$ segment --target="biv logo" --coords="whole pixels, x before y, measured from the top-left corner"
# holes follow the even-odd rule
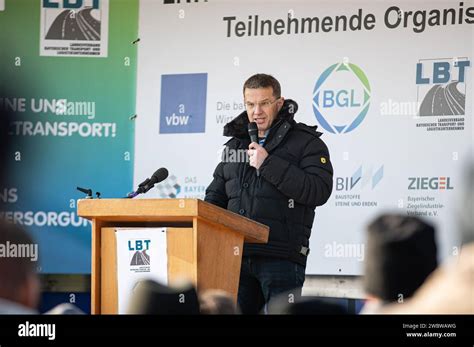
[[[335,191],[351,191],[358,186],[362,189],[366,187],[370,182],[371,189],[375,189],[375,188],[380,182],[384,176],[384,165],[380,166],[374,173],[372,169],[363,169],[362,164],[353,174],[351,177],[335,177]]]

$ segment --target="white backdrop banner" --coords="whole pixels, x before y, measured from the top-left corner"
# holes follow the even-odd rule
[[[117,228],[116,233],[117,259],[118,293],[118,313],[123,314],[127,312],[130,297],[137,282],[144,279],[151,279],[157,281],[162,284],[167,285],[168,281],[167,266],[167,249],[166,228],[152,229],[154,228],[134,229]]]
[[[283,97],[294,99],[300,106],[295,120],[311,125],[317,124],[329,149],[335,171],[333,193],[327,204],[317,209],[311,238],[307,274],[359,275],[363,270],[365,229],[369,221],[382,211],[394,211],[428,219],[438,227],[439,254],[441,259],[456,252],[459,246],[455,209],[458,192],[462,191],[462,174],[469,146],[473,141],[472,113],[473,107],[472,68],[474,29],[474,1],[399,1],[322,1],[218,1],[178,2],[155,0],[141,0],[140,4],[136,133],[134,181],[136,185],[162,165],[169,169],[170,177],[146,196],[161,198],[202,198],[220,157],[219,152],[227,139],[222,136],[223,125],[243,111],[242,85],[247,78],[256,73],[270,73],[281,82]]]

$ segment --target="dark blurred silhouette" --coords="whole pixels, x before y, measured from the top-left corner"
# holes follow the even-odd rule
[[[474,156],[467,165],[464,176],[465,188],[461,193],[457,208],[458,210],[458,214],[459,226],[461,238],[461,243],[464,245],[474,243]],[[471,150],[472,155],[474,155],[474,149]]]
[[[38,304],[40,292],[40,285],[36,270],[37,262],[32,260],[32,258],[19,256],[18,252],[12,253],[15,248],[17,251],[19,246],[26,248],[34,245],[33,239],[23,228],[6,222],[0,218],[0,314],[26,314],[37,313],[36,309]],[[11,118],[11,114],[7,112],[0,105],[0,189],[4,189],[5,179],[9,169],[8,164],[8,157],[12,144],[12,140],[8,133],[8,129]],[[0,198],[0,211],[4,210],[4,203]],[[5,90],[0,90],[0,98],[4,98],[5,94]]]
[[[12,116],[11,113],[7,112],[0,106],[0,189],[3,189],[6,175],[9,169],[8,164],[8,153],[10,153],[11,144],[12,140],[8,133],[9,124]],[[3,210],[3,202],[4,201],[0,200],[0,210]],[[0,98],[4,98],[4,95],[0,89]]]
[[[236,302],[235,302],[230,294],[222,290],[206,290],[203,294],[199,295],[200,309],[201,314],[221,315],[222,314],[229,315],[236,314],[240,314],[240,311]]]
[[[170,286],[163,285],[153,280],[142,280],[135,285],[128,309],[126,313],[133,314],[158,315],[165,315],[169,314],[178,315],[192,315],[199,314],[199,303],[196,291],[190,282],[180,282]]]
[[[418,218],[395,214],[383,214],[370,223],[367,230],[367,244],[365,258],[364,285],[368,300],[361,313],[376,313],[383,305],[393,302],[402,302],[413,295],[437,266],[437,250],[434,227]]]
[[[62,303],[54,307],[50,310],[46,312],[44,312],[44,314],[49,315],[82,315],[86,313],[74,305],[69,303]]]
[[[346,308],[336,303],[329,299],[306,296],[301,296],[297,298],[292,297],[291,291],[280,295],[270,301],[267,307],[267,313],[270,314],[299,315],[340,315],[349,314]]]
[[[474,195],[474,162],[471,161],[466,171],[465,180],[465,188],[460,195],[458,206],[458,219],[462,245],[459,254],[455,254],[436,270],[432,274],[420,288],[411,299],[410,299],[403,305],[394,304],[385,307],[381,313],[421,314],[474,314],[474,211],[473,207]]]
[[[393,313],[404,314],[474,314],[474,243],[472,242],[462,247],[461,252],[457,259],[453,259],[436,270],[433,273],[413,296],[402,305],[396,304],[385,306],[379,313],[395,314]]]
[[[37,308],[41,292],[40,280],[37,272],[38,254],[35,254],[36,259],[32,259],[31,254],[27,254],[27,250],[38,252],[38,246],[29,234],[23,227],[9,223],[0,218],[0,267],[0,314],[38,314]],[[5,188],[5,180],[9,173],[9,158],[13,155],[12,150],[19,139],[8,134],[10,121],[14,118],[11,113],[0,107],[0,189]],[[72,304],[64,303],[53,308],[46,314],[82,314],[85,313]],[[12,253],[12,249],[23,249],[24,254]],[[0,212],[5,209],[4,203],[0,198]],[[4,98],[6,94],[4,90],[0,90],[0,98]]]
[[[26,256],[20,256],[19,252],[13,253],[13,249],[19,250],[21,246],[24,250],[35,245],[32,239],[27,232],[18,226],[7,223],[0,219],[0,247],[2,247],[2,251],[0,255],[0,314],[21,314],[36,313],[40,292],[40,283],[36,271],[36,262],[32,257]]]

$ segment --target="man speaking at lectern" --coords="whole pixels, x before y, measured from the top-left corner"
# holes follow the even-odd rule
[[[320,138],[321,133],[316,130],[317,126],[309,126],[293,121],[298,107],[296,102],[282,98],[280,83],[274,77],[265,74],[256,74],[246,81],[243,88],[244,100],[247,109],[224,127],[224,136],[232,137],[226,144],[222,161],[218,164],[213,176],[213,180],[206,191],[206,201],[271,227],[267,244],[244,244],[241,273],[238,294],[238,302],[243,314],[258,314],[268,301],[280,293],[288,292],[299,298],[304,281],[307,257],[309,253],[309,239],[315,215],[315,208],[324,204],[331,195],[333,182],[333,171],[327,146]],[[258,138],[252,134],[248,122],[255,122],[258,130]]]

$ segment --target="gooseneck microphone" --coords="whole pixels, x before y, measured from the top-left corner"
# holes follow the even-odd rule
[[[258,128],[256,122],[249,122],[248,125],[248,131],[250,138],[251,142],[259,143],[258,138]],[[256,170],[257,177],[258,176],[260,176],[259,170]]]
[[[141,183],[139,185],[137,190],[127,195],[127,198],[133,198],[140,194],[146,193],[147,192],[152,188],[153,188],[155,184],[159,183],[167,178],[169,174],[167,169],[165,168],[161,168],[154,172],[152,176]]]

